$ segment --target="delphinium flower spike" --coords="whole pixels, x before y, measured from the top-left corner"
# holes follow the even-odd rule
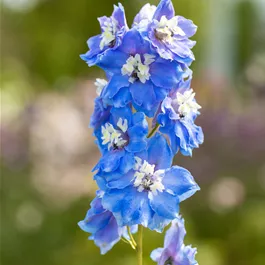
[[[88,40],[89,52],[80,56],[90,66],[96,65],[105,71],[106,79],[96,79],[95,83],[98,96],[95,100],[95,105],[90,124],[102,156],[93,169],[95,173],[94,177],[99,189],[84,220],[79,222],[80,228],[91,234],[90,238],[100,249],[103,255],[119,241],[127,242],[138,254],[138,265],[142,265],[142,235],[143,227],[159,232],[163,231],[164,227],[171,223],[171,227],[166,234],[164,249],[155,250],[151,256],[160,265],[195,265],[194,255],[196,251],[182,244],[185,233],[184,222],[179,216],[180,203],[190,197],[200,189],[189,171],[172,163],[175,154],[179,151],[184,155],[191,155],[194,148],[198,148],[203,141],[202,128],[194,124],[201,107],[195,100],[195,93],[191,88],[192,72],[189,67],[195,58],[191,50],[196,43],[190,39],[195,33],[197,28],[192,21],[180,16],[176,16],[171,0],[161,0],[158,6],[146,4],[135,17],[131,29],[127,25],[124,8],[121,4],[116,5],[111,16],[99,18],[102,33]],[[148,125],[147,117],[152,118],[152,125]],[[134,240],[134,234],[138,232],[138,240]]]

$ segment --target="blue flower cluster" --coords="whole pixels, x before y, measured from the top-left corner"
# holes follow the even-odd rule
[[[199,147],[203,140],[202,128],[194,124],[201,107],[195,100],[195,94],[190,87],[193,72],[189,68],[194,59],[191,49],[196,43],[188,39],[195,34],[197,28],[192,21],[180,16],[176,16],[171,0],[162,0],[158,6],[146,4],[135,17],[131,29],[127,24],[123,5],[114,6],[112,17],[103,17],[99,18],[102,33],[88,40],[89,52],[80,56],[90,66],[96,65],[104,70],[106,74],[106,79],[97,79],[95,83],[98,96],[95,100],[95,106],[90,125],[93,129],[97,144],[101,152],[102,156],[93,170],[95,174],[94,178],[98,185],[99,189],[84,220],[78,223],[81,229],[92,234],[90,237],[101,250],[102,254],[106,253],[116,243],[121,239],[131,241],[132,233],[137,232],[138,225],[160,232],[172,221],[172,225],[166,236],[165,248],[154,251],[151,257],[160,264],[195,264],[194,259],[195,251],[189,247],[183,247],[183,239],[185,232],[182,219],[179,218],[179,203],[191,196],[200,189],[189,171],[179,166],[172,166],[174,155],[179,151],[184,155],[192,156],[192,150]]]

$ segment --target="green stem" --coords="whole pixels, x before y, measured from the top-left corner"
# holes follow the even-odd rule
[[[132,234],[131,233],[130,228],[131,227],[127,226],[127,230],[130,240],[131,241],[129,241],[133,249],[136,249],[137,244],[136,243]]]
[[[143,265],[143,226],[139,225],[138,230],[137,247],[137,265]]]
[[[147,138],[150,138],[155,132],[159,126],[158,122],[149,134],[148,134]]]

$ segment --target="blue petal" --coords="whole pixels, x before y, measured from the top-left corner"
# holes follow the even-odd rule
[[[161,256],[164,249],[162,248],[158,248],[154,250],[150,253],[152,254],[150,255],[152,260],[156,262],[158,262]]]
[[[121,230],[117,225],[117,223],[114,217],[112,216],[107,225],[103,228],[95,233],[94,238],[95,243],[99,248],[100,246],[101,254],[103,255],[107,252],[120,240],[121,236]]]
[[[96,215],[93,215],[86,219],[78,223],[79,227],[84,231],[90,233],[95,233],[103,227],[107,225],[111,217],[111,213],[107,211],[104,212]]]
[[[107,49],[102,55],[97,63],[97,65],[103,69],[104,70],[113,75],[114,74],[121,74],[121,69],[124,64],[125,64],[127,59],[128,59],[128,55],[118,50]]]
[[[129,55],[141,54],[150,53],[150,46],[149,42],[144,40],[141,35],[137,30],[133,29],[126,33],[123,39],[122,45],[119,48],[119,50]]]
[[[100,190],[105,191],[107,188],[107,184],[108,184],[106,180],[102,175],[101,173],[97,173],[94,177],[94,179],[96,182]]]
[[[162,169],[166,169],[170,167],[172,163],[173,155],[170,148],[167,143],[166,139],[161,134],[157,133],[149,140],[148,145],[148,162],[153,165],[156,165],[155,170]]]
[[[167,170],[166,171],[164,176],[162,180],[163,185],[164,185],[166,190],[169,190],[174,193],[174,195],[178,196],[180,202],[192,196],[196,191],[200,190],[199,186],[197,184],[192,176],[189,171],[181,167],[177,166],[173,166],[173,167]]]
[[[95,103],[94,110],[94,111],[91,117],[90,122],[90,127],[93,127],[95,130],[108,120],[110,111],[110,107],[107,107],[105,108],[101,98],[97,97],[94,102]]]
[[[160,216],[166,218],[164,219],[169,219],[173,220],[174,219],[178,216],[179,210],[179,199],[178,197],[173,195],[166,192],[158,192],[157,196],[152,194],[153,193],[149,193],[150,204],[153,210]]]
[[[114,214],[115,217],[119,226],[133,225],[137,224],[141,224],[146,227],[147,227],[152,217],[153,213],[154,213],[149,204],[149,199],[148,201],[147,193],[143,192],[138,192],[135,187],[129,186],[124,189],[120,190],[116,189],[111,189],[107,191],[104,195],[103,200],[103,206]]]
[[[131,96],[130,92],[128,88],[129,87],[124,87],[119,90],[119,91],[112,99],[112,103],[115,107],[120,108],[120,107],[124,107],[130,103],[132,99]]]
[[[186,37],[190,38],[191,37],[195,34],[197,30],[197,26],[193,24],[193,21],[187,19],[181,16],[178,16],[178,26],[183,30],[186,35]]]
[[[111,180],[108,181],[107,187],[111,189],[123,189],[131,184],[134,178],[134,172],[135,171],[131,170],[129,172],[121,174],[121,173],[111,177]]]
[[[100,45],[101,40],[100,35],[98,35],[90,38],[89,39],[87,42],[89,49],[89,51],[85,54],[80,55],[81,59],[85,61],[86,61],[89,66],[92,66],[96,64],[98,59],[98,54],[102,53],[102,52],[99,47]]]
[[[136,105],[141,106],[142,109],[148,111],[152,110],[153,112],[154,105],[155,107],[158,103],[154,90],[153,84],[149,81],[148,81],[145,83],[143,83],[139,81],[138,81],[131,84],[130,89],[133,100],[135,104]]]
[[[139,24],[142,20],[146,20],[151,21],[153,16],[153,15],[150,11],[150,10],[152,6],[148,3],[149,4],[144,5],[139,12],[135,17],[133,23],[133,25],[135,25]]]
[[[152,219],[152,221],[149,225],[148,228],[152,230],[155,230],[157,232],[162,233],[164,228],[172,221],[171,219],[167,219],[161,216],[156,213],[155,213]]]
[[[177,255],[178,252],[180,252],[180,250],[183,244],[185,235],[186,235],[186,231],[184,225],[184,220],[181,218],[173,221],[171,226],[167,231],[165,236],[164,247],[165,248],[167,248],[172,255],[173,253],[173,256]]]
[[[114,5],[114,11],[112,15],[118,23],[120,27],[125,27],[125,28],[129,27],[127,25],[125,14],[124,7],[119,2],[118,6]]]
[[[126,151],[124,156],[121,159],[120,164],[119,171],[123,173],[127,173],[128,171],[132,169],[135,163],[135,161],[134,154],[130,152],[128,152]]]
[[[169,90],[176,86],[180,79],[182,74],[182,72],[177,72],[179,71],[179,67],[176,62],[172,62],[164,60],[160,60],[160,62],[155,62],[150,65],[151,80],[156,86],[165,88]]]
[[[127,77],[125,76],[118,75],[114,75],[111,79],[107,86],[105,88],[102,92],[102,97],[105,98],[110,99],[114,97],[119,91],[120,89],[124,87],[128,87],[129,86],[129,82]]]
[[[102,170],[106,172],[110,172],[114,171],[118,168],[120,164],[120,160],[121,160],[125,153],[125,151],[123,150],[115,150],[113,151],[109,151],[104,154],[102,158],[101,158],[99,163]]]
[[[111,112],[111,117],[110,119],[112,124],[114,124],[116,126],[120,118],[124,120],[125,119],[127,120],[129,128],[130,126],[132,121],[132,117],[133,115],[131,109],[129,107],[125,107],[123,108],[112,108],[110,112]]]
[[[94,199],[93,200],[90,205],[91,205],[91,209],[87,212],[90,212],[94,214],[98,214],[103,212],[106,211],[102,206],[101,202],[101,198],[97,197]]]
[[[160,21],[160,20],[162,16],[166,16],[167,19],[171,19],[175,14],[174,8],[172,3],[171,0],[161,0],[158,6],[157,7],[155,14],[154,13],[153,19]]]
[[[145,149],[147,145],[146,136],[148,132],[148,124],[143,113],[139,112],[136,112],[133,116],[133,123],[134,125],[130,128],[128,130],[128,135],[130,140],[128,146],[125,147],[126,150],[132,152],[140,152]]]

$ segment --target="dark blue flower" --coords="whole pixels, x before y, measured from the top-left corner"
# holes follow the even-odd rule
[[[135,155],[135,162],[134,167],[125,174],[121,174],[114,172],[101,174],[99,171],[95,178],[100,187],[105,191],[102,202],[103,206],[114,214],[119,225],[120,226],[140,224],[153,230],[161,231],[169,222],[178,216],[179,208],[179,203],[184,200],[193,195],[199,188],[195,182],[189,171],[183,168],[176,166],[170,168],[173,157],[171,150],[167,143],[165,138],[161,134],[157,134],[149,140],[147,150]]]
[[[181,65],[177,62],[173,62],[160,58],[150,47],[150,43],[142,38],[140,34],[136,29],[132,29],[125,34],[122,44],[117,50],[107,50],[98,62],[97,65],[104,69],[110,77],[110,82],[102,92],[102,98],[107,101],[112,103],[115,107],[122,107],[132,101],[134,108],[138,111],[143,111],[147,116],[152,117],[157,109],[158,105],[166,96],[173,86],[174,87],[180,81],[184,72]]]
[[[151,253],[151,258],[159,265],[198,265],[197,261],[195,260],[195,256],[197,252],[196,248],[192,248],[191,246],[184,246],[184,239],[186,232],[184,225],[184,220],[180,218],[173,221],[171,226],[166,233],[165,237],[164,246],[163,248],[159,248],[155,250]]]
[[[80,221],[78,224],[82,230],[91,234],[89,238],[90,240],[94,240],[95,244],[100,248],[101,254],[105,254],[107,252],[123,237],[129,240],[126,227],[119,227],[115,219],[115,218],[111,212],[103,208],[101,201],[103,200],[101,198],[102,192],[91,202],[91,207],[88,211],[84,220]],[[137,232],[137,226],[133,226],[130,231],[133,233]]]
[[[80,56],[84,61],[86,61],[89,66],[95,65],[99,58],[103,55],[106,50],[114,50],[121,44],[123,36],[128,29],[124,9],[120,3],[118,6],[114,5],[114,10],[111,17],[107,17],[105,16],[98,18],[100,24],[101,30],[101,34],[90,38],[87,42],[89,49],[87,53]]]
[[[154,12],[150,8],[150,13],[154,13],[152,18],[148,23],[146,16],[140,16],[142,19],[142,21],[137,23],[136,26],[144,37],[151,42],[153,48],[157,49],[156,50],[162,58],[171,60],[175,60],[186,65],[190,65],[193,60],[194,60],[194,56],[191,50],[196,43],[195,41],[191,41],[189,38],[193,36],[196,32],[197,28],[192,21],[185,18],[181,16],[175,16],[175,12],[171,0],[161,0],[161,1],[157,8]]]
[[[178,89],[174,89],[170,92],[169,96],[164,99],[161,105],[161,110],[157,117],[157,122],[161,125],[159,130],[163,133],[168,135],[171,145],[172,150],[174,154],[180,150],[183,155],[192,155],[192,150],[199,147],[199,144],[203,144],[204,136],[201,127],[197,126],[194,122],[196,118],[199,114],[200,105],[197,104],[194,98],[195,94],[192,89],[189,88],[191,77],[186,81],[178,83]]]
[[[134,166],[134,154],[142,151],[146,149],[147,143],[146,136],[148,132],[148,124],[143,113],[141,112],[133,113],[129,107],[117,108],[112,107],[108,118],[94,133],[97,138],[98,144],[102,153],[102,157],[95,168],[104,172],[110,172],[117,171],[123,173],[127,172]]]

